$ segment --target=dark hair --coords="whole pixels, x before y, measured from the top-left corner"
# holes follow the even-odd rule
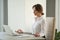
[[[37,9],[35,10],[42,13],[42,15],[44,15],[42,6],[39,4],[35,4],[35,6],[34,4],[32,8],[33,8]]]

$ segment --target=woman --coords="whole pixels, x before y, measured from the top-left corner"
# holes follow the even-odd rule
[[[35,19],[35,23],[33,25],[33,33],[35,37],[39,37],[40,36],[45,37],[45,30],[44,32],[45,22],[44,15],[42,6],[39,4],[37,4],[32,7],[34,15],[36,16]]]
[[[33,25],[33,33],[35,37],[41,37],[39,36],[45,37],[44,29],[45,25],[45,22],[43,10],[42,6],[39,4],[37,4],[32,7],[32,8],[34,12],[33,12],[36,17],[35,18],[35,23]],[[22,33],[24,32],[20,29],[19,29],[15,32],[19,33],[23,32]]]

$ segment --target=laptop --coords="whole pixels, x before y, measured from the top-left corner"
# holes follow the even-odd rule
[[[33,35],[33,34],[28,32],[24,32],[19,34],[18,33],[14,33],[8,25],[3,25],[3,29],[4,28],[6,33],[10,35],[19,36],[25,35],[25,34],[29,35]]]

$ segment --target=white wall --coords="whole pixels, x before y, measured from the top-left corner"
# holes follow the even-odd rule
[[[46,17],[46,0],[8,0],[8,24],[11,28],[13,30],[17,30],[15,29],[21,28],[28,32],[32,32],[32,25],[34,22],[34,16],[32,10],[32,6],[35,4],[39,3],[43,6],[45,15]]]
[[[60,0],[56,0],[56,9],[55,10],[56,14],[55,12],[56,20],[56,27],[58,30],[56,31],[60,31]]]
[[[59,20],[58,24],[59,22],[58,31],[60,31],[60,0],[59,0],[58,4],[59,2],[59,7],[58,5],[59,9],[57,10],[59,10],[58,19],[59,17],[58,22]]]
[[[24,6],[24,0],[8,0],[8,25],[12,28],[10,29],[14,30],[18,28],[22,28],[25,27],[25,13],[24,8],[25,4]]]

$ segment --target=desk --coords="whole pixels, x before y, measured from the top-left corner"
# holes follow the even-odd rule
[[[45,38],[40,37],[28,36],[30,37],[26,36],[16,36],[10,35],[5,32],[0,32],[0,40],[45,40]]]

